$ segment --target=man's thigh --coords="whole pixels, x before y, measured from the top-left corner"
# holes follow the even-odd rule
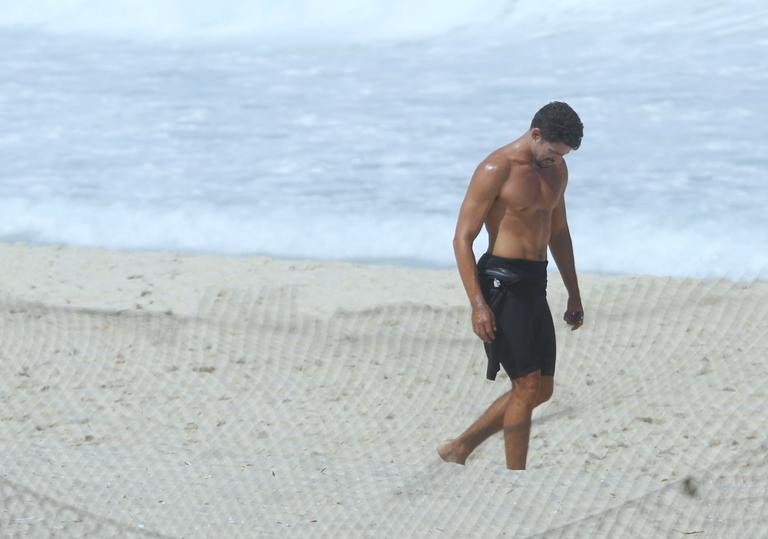
[[[554,380],[554,375],[540,375],[539,396],[545,398],[542,400],[546,400],[550,398],[553,392]]]

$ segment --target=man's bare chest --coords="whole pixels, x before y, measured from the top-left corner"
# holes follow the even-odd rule
[[[515,210],[533,209],[538,210],[552,210],[560,200],[564,187],[564,179],[556,170],[540,172],[528,171],[523,173],[511,174],[504,184],[499,195],[500,200],[510,209]]]

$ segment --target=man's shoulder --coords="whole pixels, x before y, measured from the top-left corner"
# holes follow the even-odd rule
[[[484,169],[490,172],[495,171],[501,176],[505,178],[509,176],[509,173],[516,169],[523,167],[530,167],[530,163],[512,153],[504,148],[500,148],[490,153],[478,166],[479,169]]]
[[[499,154],[498,151],[494,151],[483,159],[477,166],[475,173],[476,176],[480,176],[486,178],[490,181],[500,181],[508,175],[509,171],[509,164],[502,154]]]

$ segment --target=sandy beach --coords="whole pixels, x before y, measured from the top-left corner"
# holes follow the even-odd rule
[[[768,283],[579,273],[586,324],[572,333],[562,319],[567,295],[551,259],[548,296],[558,335],[554,397],[534,411],[527,471],[506,471],[502,435],[491,437],[461,466],[440,461],[435,446],[459,433],[511,384],[502,370],[495,382],[486,380],[483,344],[471,331],[469,305],[457,271],[319,261],[122,251],[0,243],[0,537],[497,537],[768,537],[768,388]]]

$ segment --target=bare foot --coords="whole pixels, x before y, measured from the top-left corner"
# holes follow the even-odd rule
[[[467,456],[453,439],[451,439],[438,446],[437,451],[442,460],[459,464],[464,465]]]

